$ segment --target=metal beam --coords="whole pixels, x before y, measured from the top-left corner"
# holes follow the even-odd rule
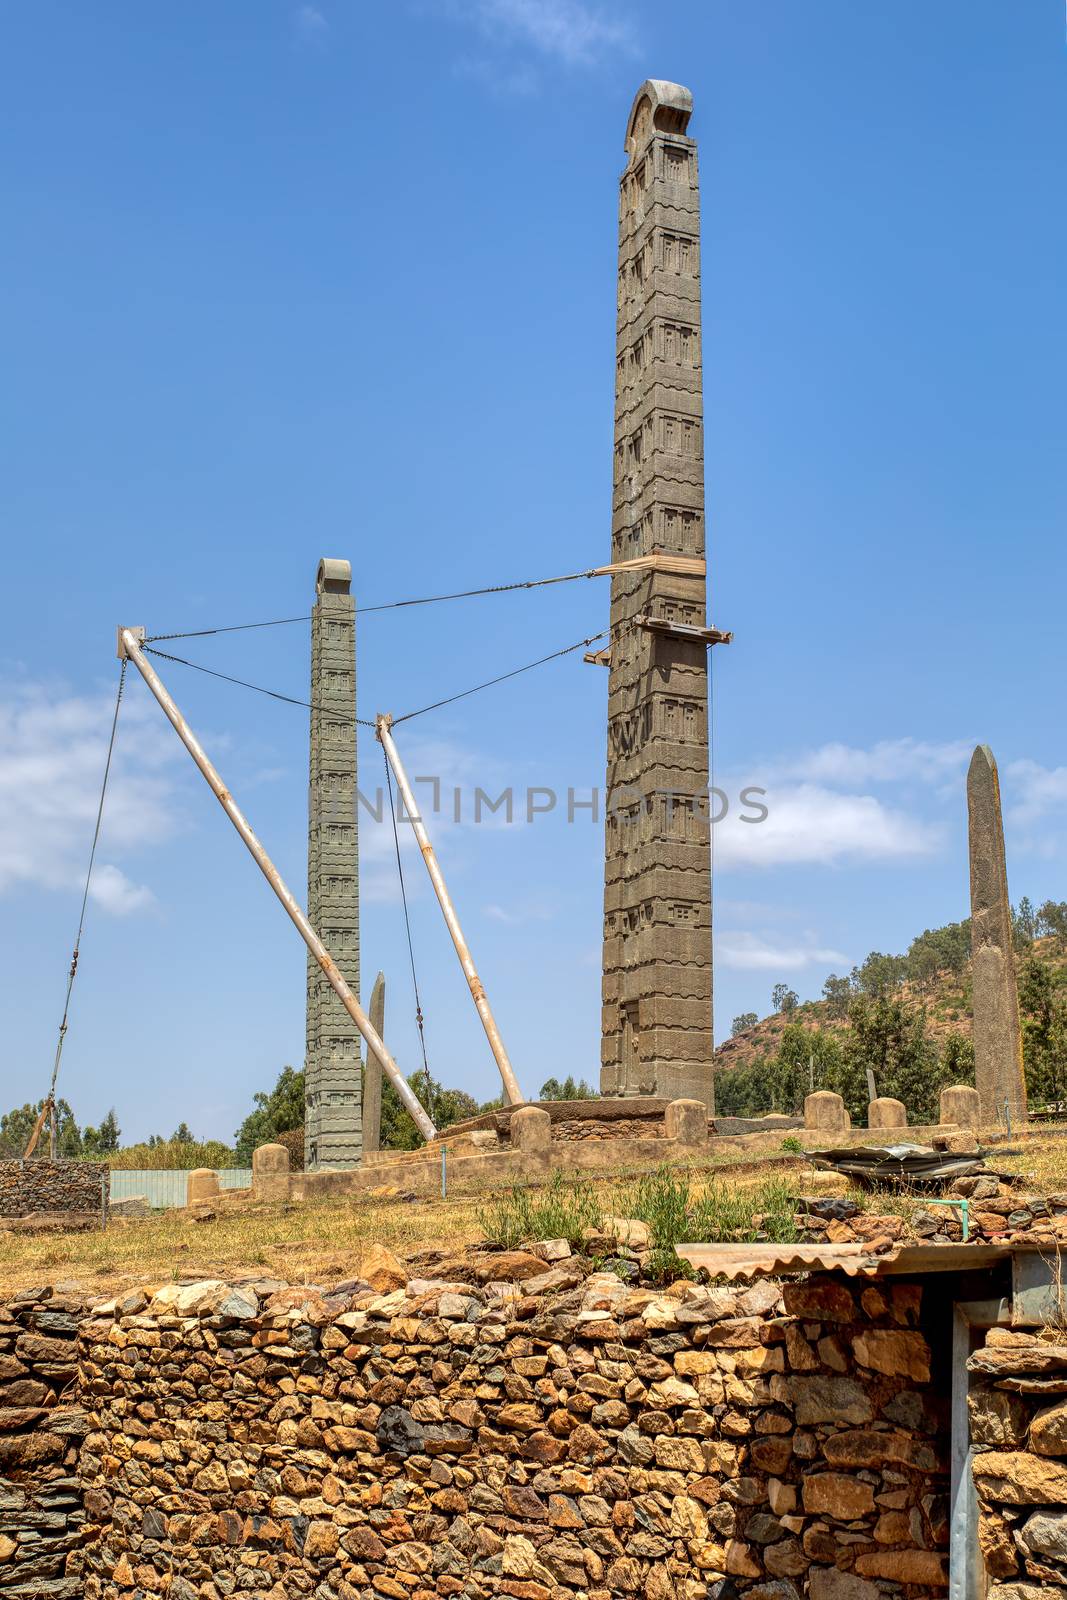
[[[145,657],[141,647],[142,630],[122,627],[119,631],[119,654],[132,661],[206,780],[310,950],[333,989],[348,1012],[426,1140],[434,1138],[437,1130],[408,1084],[320,938],[279,873],[159,677]]]

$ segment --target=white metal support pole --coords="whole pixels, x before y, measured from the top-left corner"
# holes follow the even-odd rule
[[[403,1076],[384,1043],[356,999],[334,961],[274,865],[160,679],[143,654],[144,629],[120,628],[118,634],[119,655],[133,662],[211,788],[312,953],[329,982],[382,1067],[423,1136],[429,1141],[437,1133],[434,1125]]]
[[[376,720],[376,730],[394,774],[437,898],[499,1070],[507,1099],[511,1105],[523,1104],[523,1097],[448,891],[443,875],[419,812],[414,796],[391,733],[392,717],[380,713]]]

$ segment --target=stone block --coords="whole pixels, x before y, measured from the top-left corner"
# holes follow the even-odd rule
[[[804,1104],[804,1125],[806,1130],[830,1133],[843,1133],[848,1131],[850,1123],[841,1095],[821,1089],[806,1096]]]
[[[526,1106],[515,1111],[510,1118],[510,1132],[512,1147],[521,1154],[524,1166],[547,1167],[551,1157],[551,1119],[548,1113],[535,1106]]]
[[[960,1127],[975,1129],[981,1126],[980,1100],[978,1092],[975,1088],[964,1085],[945,1086],[940,1095],[939,1109],[940,1121],[944,1124],[955,1124]]]
[[[189,1171],[186,1203],[188,1207],[218,1198],[220,1191],[218,1175],[214,1169],[200,1168]]]
[[[708,1112],[705,1102],[693,1099],[675,1099],[668,1104],[664,1112],[664,1136],[686,1146],[696,1146],[704,1144],[707,1140]]]
[[[906,1107],[902,1101],[887,1097],[880,1097],[870,1101],[868,1109],[868,1129],[899,1128],[908,1126]]]
[[[252,1159],[253,1177],[252,1181],[253,1199],[265,1201],[275,1201],[288,1200],[290,1193],[290,1168],[289,1153],[282,1144],[268,1143],[255,1149]]]

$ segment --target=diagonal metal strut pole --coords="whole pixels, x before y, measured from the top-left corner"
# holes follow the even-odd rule
[[[380,713],[376,719],[376,731],[396,779],[404,804],[444,917],[500,1073],[508,1102],[513,1105],[523,1104],[523,1096],[461,927],[440,867],[418,809],[415,798],[391,733],[392,717]]]
[[[436,1127],[419,1102],[314,928],[293,896],[167,690],[141,649],[145,630],[126,627],[118,630],[119,655],[132,661],[211,788],[336,993],[386,1074],[423,1136],[427,1141],[435,1137]]]

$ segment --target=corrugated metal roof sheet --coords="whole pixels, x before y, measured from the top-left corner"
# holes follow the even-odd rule
[[[873,1254],[867,1245],[858,1242],[835,1245],[801,1244],[776,1244],[686,1243],[675,1246],[678,1255],[695,1267],[704,1269],[710,1276],[747,1281],[759,1276],[784,1276],[804,1273],[841,1271],[849,1275],[878,1276],[983,1269],[1010,1258],[1011,1251],[1006,1246],[982,1244],[939,1245],[903,1244],[881,1254]]]

